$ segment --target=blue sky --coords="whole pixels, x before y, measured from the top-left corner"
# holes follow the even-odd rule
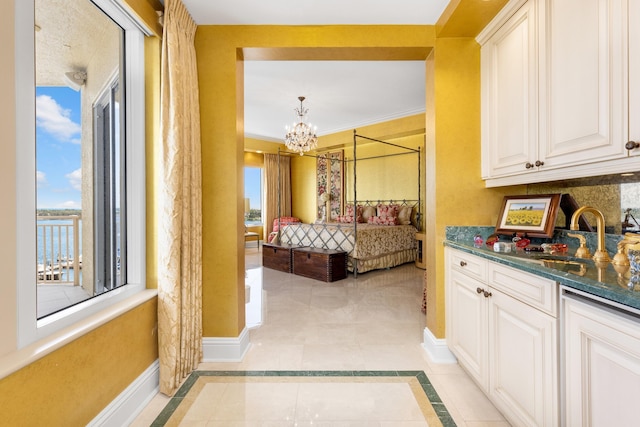
[[[46,208],[50,209],[59,208],[81,208],[81,106],[80,93],[66,87],[37,87],[36,92],[36,159],[37,181],[37,208]]]
[[[260,209],[261,191],[261,169],[256,167],[244,167],[245,197],[250,198],[250,205],[251,209]]]

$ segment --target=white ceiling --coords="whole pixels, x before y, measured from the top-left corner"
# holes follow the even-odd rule
[[[392,119],[420,113],[425,111],[425,82],[423,61],[245,61],[245,136],[272,141],[282,141],[286,125],[292,123],[295,117],[294,108],[299,107],[298,96],[305,96],[304,106],[309,108],[309,120],[315,125],[320,136]],[[430,25],[436,22],[450,0],[334,0],[182,0],[198,25],[300,25],[379,24]]]

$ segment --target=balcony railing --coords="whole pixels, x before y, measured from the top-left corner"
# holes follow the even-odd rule
[[[36,275],[38,284],[67,284],[80,285],[82,258],[80,240],[80,216],[76,215],[68,216],[37,216],[37,262]]]

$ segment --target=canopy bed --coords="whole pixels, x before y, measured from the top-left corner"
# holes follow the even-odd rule
[[[353,140],[353,159],[343,159],[342,156],[324,157],[329,164],[324,167],[330,170],[335,162],[340,162],[340,168],[351,168],[352,191],[348,200],[342,192],[342,180],[336,185],[341,191],[336,191],[326,183],[318,183],[318,191],[319,199],[325,206],[320,205],[318,211],[322,218],[311,225],[295,221],[288,217],[281,220],[279,215],[274,221],[274,231],[270,237],[270,242],[277,244],[344,251],[348,254],[348,268],[354,275],[376,269],[388,268],[415,261],[417,252],[416,235],[421,229],[421,150],[358,135],[354,129]],[[416,155],[417,170],[416,199],[394,199],[358,200],[357,165],[362,165],[366,161],[405,155]],[[400,152],[358,158],[358,144],[362,140],[395,148]],[[331,194],[330,198],[321,196],[325,193]],[[368,182],[370,188],[372,183]]]

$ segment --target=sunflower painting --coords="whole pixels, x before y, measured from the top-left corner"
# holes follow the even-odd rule
[[[537,237],[552,237],[561,196],[560,194],[551,194],[547,195],[515,196],[505,196],[502,209],[496,229],[497,233],[502,234],[525,233],[530,236]]]

